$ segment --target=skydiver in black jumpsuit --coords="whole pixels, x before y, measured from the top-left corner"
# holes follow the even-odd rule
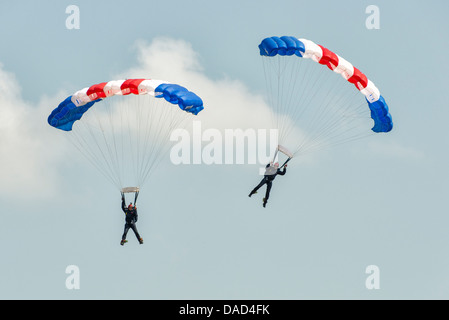
[[[130,203],[128,207],[127,206],[126,208],[124,195],[122,193],[122,209],[126,216],[125,221],[124,233],[123,233],[121,242],[120,243],[122,246],[127,242],[126,237],[129,230],[131,228],[135,234],[140,244],[143,244],[143,240],[140,236],[138,232],[135,224],[138,220],[137,207],[132,205],[132,203]]]
[[[276,176],[277,175],[285,175],[287,165],[285,165],[282,171],[279,168],[279,163],[275,163],[274,165],[271,163],[266,165],[266,171],[264,177],[258,185],[253,189],[249,195],[249,197],[256,193],[259,188],[260,188],[265,184],[267,184],[265,198],[263,198],[263,207],[266,207],[266,204],[269,198],[270,191],[272,186],[272,183]]]

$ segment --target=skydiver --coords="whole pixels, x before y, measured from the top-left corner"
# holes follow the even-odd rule
[[[124,232],[122,236],[122,239],[120,243],[122,246],[127,242],[126,237],[129,230],[131,228],[135,234],[140,244],[143,244],[143,240],[140,236],[137,230],[136,225],[137,219],[138,221],[137,207],[131,203],[126,208],[124,195],[122,192],[122,209],[125,214],[125,223]]]
[[[264,177],[258,185],[253,189],[249,195],[249,197],[256,193],[259,188],[260,188],[265,184],[267,184],[265,198],[263,198],[263,207],[266,207],[266,204],[269,198],[270,191],[272,186],[272,183],[276,176],[277,175],[285,175],[287,165],[285,164],[283,169],[282,172],[279,168],[279,163],[274,163],[274,165],[271,161],[266,167],[266,171],[265,172]]]

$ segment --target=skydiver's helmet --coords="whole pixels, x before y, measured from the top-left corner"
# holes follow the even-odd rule
[[[128,207],[128,210],[133,210],[134,208],[134,207],[131,202]]]

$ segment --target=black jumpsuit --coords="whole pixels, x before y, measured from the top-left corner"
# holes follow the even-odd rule
[[[265,184],[267,184],[266,192],[263,205],[265,206],[269,198],[270,191],[272,186],[272,183],[276,176],[277,175],[285,175],[286,171],[286,167],[284,167],[282,171],[279,169],[277,169],[276,173],[271,175],[264,175],[264,177],[261,181],[251,192],[249,196],[250,196],[258,191],[257,190],[263,186]],[[265,167],[267,168],[271,165],[269,164]]]
[[[126,207],[124,199],[122,199],[122,209],[126,215],[125,222],[124,232],[122,236],[122,240],[125,240],[128,232],[130,228],[132,229],[136,236],[140,243],[141,239],[140,236],[137,230],[135,223],[137,222],[138,218],[137,210],[134,206],[133,209],[128,209],[130,208]]]

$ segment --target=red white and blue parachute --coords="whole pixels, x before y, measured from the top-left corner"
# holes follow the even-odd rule
[[[351,140],[361,135],[366,127],[367,110],[373,124],[371,130],[376,133],[392,131],[393,124],[387,103],[371,80],[357,68],[345,59],[326,48],[309,40],[289,36],[264,38],[259,45],[259,50],[262,57],[270,102],[278,117],[290,116],[292,112],[305,126],[310,125],[308,132],[303,132],[303,136],[309,135],[309,139],[305,137],[291,152],[296,153],[306,148],[311,144],[333,144]],[[351,97],[351,93],[334,78],[331,73],[320,70],[304,60],[312,60],[320,65],[324,65],[356,87],[364,96],[369,108],[364,109],[360,105],[360,99]],[[287,132],[283,136],[285,140],[293,128],[284,129],[288,120],[277,121],[278,130]]]
[[[183,110],[196,115],[204,108],[202,100],[194,93],[179,85],[159,80],[145,79],[129,79],[125,80],[116,80],[93,85],[78,91],[61,102],[57,108],[55,108],[48,118],[48,123],[52,126],[62,130],[68,131],[72,130],[73,123],[78,120],[96,103],[108,97],[116,95],[127,95],[131,94],[140,95],[148,94],[159,98],[163,98],[172,104],[176,104]]]
[[[65,132],[65,136],[79,149],[94,166],[122,192],[138,192],[153,170],[167,153],[170,146],[170,135],[172,130],[185,127],[192,115],[196,116],[204,108],[202,99],[194,93],[179,85],[160,80],[148,79],[129,79],[125,80],[116,80],[96,84],[78,91],[61,102],[51,113],[48,118],[48,124]]]

